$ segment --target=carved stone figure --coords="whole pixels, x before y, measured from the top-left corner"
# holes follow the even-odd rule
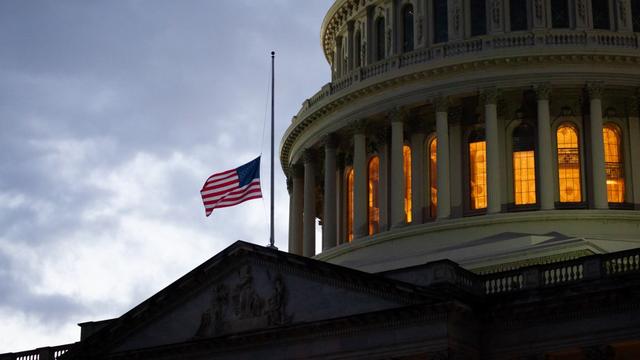
[[[203,337],[210,336],[221,333],[224,329],[225,324],[224,319],[224,313],[227,306],[229,296],[227,287],[223,284],[220,284],[214,289],[209,308],[202,314],[199,326],[194,337]]]
[[[253,279],[250,266],[242,267],[239,274],[240,276],[240,282],[234,289],[232,297],[233,300],[234,312],[238,318],[243,319],[260,316],[262,314],[264,307],[264,300],[257,295],[253,286]]]

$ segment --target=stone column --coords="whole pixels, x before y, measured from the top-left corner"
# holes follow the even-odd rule
[[[485,127],[487,174],[487,213],[492,214],[501,212],[501,192],[500,159],[500,154],[497,112],[497,89],[487,89],[482,94],[485,110]]]
[[[436,125],[437,147],[436,154],[437,176],[437,219],[445,219],[450,217],[451,213],[450,175],[449,137],[448,114],[448,99],[445,97],[438,97],[434,102],[436,113]]]
[[[538,134],[538,150],[537,165],[540,178],[539,182],[540,206],[541,210],[549,210],[554,209],[555,190],[553,180],[553,170],[550,117],[549,104],[549,98],[550,88],[549,84],[543,84],[536,87],[537,103],[537,116],[538,122],[537,126]]]
[[[336,187],[337,197],[337,212],[336,216],[337,222],[337,244],[342,244],[346,242],[345,238],[346,234],[346,195],[345,178],[345,157],[344,153],[338,153],[336,161],[337,165]]]
[[[303,219],[303,194],[304,186],[303,169],[301,165],[297,164],[293,164],[291,167],[292,189],[290,208],[289,239],[289,252],[298,255],[302,255]]]
[[[366,140],[364,122],[359,122],[355,127],[355,132],[353,136],[353,141],[354,145],[353,154],[354,184],[354,221],[353,225],[354,239],[360,238],[364,236],[368,235],[367,227],[368,223],[367,210],[367,175]]]
[[[378,198],[378,202],[380,214],[379,226],[380,232],[388,230],[389,226],[389,181],[389,161],[388,148],[389,150],[388,141],[388,129],[384,128],[376,134],[376,139],[380,164]]]
[[[336,246],[337,242],[336,238],[337,234],[337,208],[336,203],[337,199],[336,190],[336,140],[334,135],[328,135],[325,141],[324,194],[323,200],[324,206],[323,244],[322,245],[323,251]]]
[[[312,149],[307,149],[304,153],[304,201],[303,224],[303,256],[311,257],[315,255],[315,227],[316,219],[315,176],[315,165],[316,159],[315,154]]]
[[[468,148],[462,150],[462,128],[461,124],[462,112],[462,106],[458,106],[451,109],[448,114],[449,138],[449,166],[451,213],[451,217],[462,217],[464,212],[463,169],[463,152],[468,152]],[[468,189],[468,184],[464,187]]]
[[[426,181],[424,176],[425,172],[424,166],[426,161],[426,153],[425,140],[426,138],[424,126],[424,119],[413,119],[411,125],[410,138],[412,153],[411,159],[412,175],[411,179],[412,215],[412,224],[420,224],[424,222],[425,198],[425,189]]]
[[[389,114],[391,121],[391,168],[390,185],[391,189],[390,194],[391,209],[390,220],[390,226],[393,227],[405,224],[406,220],[404,209],[404,196],[405,190],[404,186],[403,155],[404,136],[403,125],[403,115],[398,108]]]
[[[591,173],[593,189],[593,199],[592,204],[595,209],[608,209],[608,204],[604,155],[603,128],[602,103],[601,105],[602,92],[602,88],[600,84],[590,83],[587,88],[590,100],[590,129],[591,151]]]

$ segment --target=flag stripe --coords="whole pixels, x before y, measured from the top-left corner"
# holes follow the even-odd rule
[[[204,186],[202,190],[218,190],[218,189],[227,187],[239,184],[239,180],[237,176],[234,176],[233,178],[220,180],[219,182],[212,183],[205,187]]]
[[[222,201],[233,201],[242,197],[247,193],[252,193],[261,191],[259,182],[250,187],[243,189],[239,191],[235,191],[224,196],[220,196],[216,198],[210,198],[212,199],[206,198],[204,199],[204,203],[206,206],[213,205]]]
[[[227,178],[232,176],[237,173],[236,172],[235,169],[234,170],[230,170],[225,172],[213,175],[207,179],[207,184],[212,182]]]
[[[235,181],[230,184],[226,184],[226,185],[215,188],[205,189],[201,190],[201,195],[204,196],[214,196],[225,193],[234,189],[238,188],[239,182],[240,181],[236,179]]]
[[[260,183],[259,179],[254,179],[252,182],[242,187],[238,187],[238,183],[232,186],[226,188],[221,191],[217,191],[213,192],[211,191],[207,191],[201,192],[202,198],[209,201],[211,200],[222,197],[230,193],[237,193],[243,191],[246,187],[251,185],[257,182],[258,186]]]

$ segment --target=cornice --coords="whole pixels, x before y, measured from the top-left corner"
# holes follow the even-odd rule
[[[294,118],[294,122],[285,132],[280,147],[280,158],[282,168],[286,171],[293,145],[307,128],[316,121],[347,106],[356,100],[403,85],[440,79],[446,76],[460,75],[469,73],[536,65],[578,65],[607,64],[611,65],[636,66],[640,65],[640,55],[616,55],[587,53],[581,54],[577,53],[566,55],[559,54],[543,55],[527,55],[475,60],[438,66],[433,66],[423,70],[397,72],[398,76],[390,77],[370,78],[360,82],[360,87],[355,87],[350,91],[338,91],[334,94],[327,96],[304,109]],[[414,64],[413,68],[420,68]],[[431,94],[435,97],[439,94]]]

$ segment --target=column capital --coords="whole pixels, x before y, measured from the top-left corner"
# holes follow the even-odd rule
[[[400,107],[396,107],[392,109],[387,113],[387,115],[391,122],[404,122],[406,119],[408,114],[407,110]]]
[[[534,90],[536,94],[537,100],[549,100],[549,98],[551,91],[551,87],[550,83],[539,83],[541,84],[537,84],[533,85],[533,90]]]
[[[590,100],[595,99],[602,99],[603,89],[603,83],[601,82],[589,82],[591,83],[587,83],[586,89]]]
[[[373,138],[376,143],[381,144],[386,144],[389,142],[390,132],[390,128],[387,126],[379,126],[373,133]]]
[[[496,105],[498,100],[499,92],[497,88],[491,87],[493,88],[487,88],[480,91],[480,102],[486,105]]]
[[[338,136],[334,133],[330,133],[325,136],[322,141],[325,148],[330,149],[336,149],[338,145],[339,141],[339,140]]]
[[[294,163],[289,166],[288,177],[292,178],[297,177],[302,177],[304,173],[304,167],[299,163]]]
[[[304,150],[303,155],[303,162],[305,165],[310,164],[314,164],[317,159],[317,155],[315,150],[311,148],[308,148]]]
[[[367,131],[368,125],[368,121],[365,119],[361,119],[353,122],[349,125],[349,129],[352,134],[365,134]]]
[[[293,188],[293,181],[291,177],[289,176],[287,176],[286,179],[286,184],[287,190],[290,196],[292,194]]]
[[[447,112],[450,104],[449,98],[448,96],[438,95],[432,101],[433,104],[436,112]]]
[[[419,116],[413,116],[409,118],[408,124],[408,128],[411,133],[425,133],[426,131],[426,122],[424,118],[420,118]]]
[[[454,106],[449,109],[447,121],[452,124],[460,122],[462,119],[463,107],[461,106]]]

